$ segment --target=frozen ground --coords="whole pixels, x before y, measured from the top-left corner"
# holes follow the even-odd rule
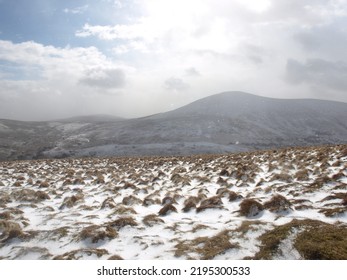
[[[208,259],[305,259],[319,258],[344,259],[347,255],[347,145],[274,150],[240,154],[176,157],[93,158],[0,162],[0,258],[5,259]]]

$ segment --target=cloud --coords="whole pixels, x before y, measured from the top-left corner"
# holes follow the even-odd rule
[[[293,84],[298,84],[305,83],[317,87],[324,88],[328,90],[335,90],[339,91],[346,92],[347,88],[347,63],[342,61],[333,62],[321,59],[308,59],[304,64],[298,61],[293,59],[289,59],[287,63],[286,68],[286,75],[287,81]]]
[[[113,26],[108,25],[104,26],[100,25],[91,25],[86,23],[81,30],[76,31],[75,35],[78,37],[86,37],[95,36],[102,40],[128,39],[136,39],[144,37],[148,31],[146,33],[146,27],[141,24],[137,24],[127,25],[120,24]]]
[[[186,75],[192,77],[198,77],[202,75],[199,73],[200,72],[195,69],[197,68],[191,67],[189,69],[188,67],[185,71]]]
[[[299,43],[304,50],[308,52],[313,52],[317,55],[328,57],[331,59],[339,57],[345,57],[347,54],[347,32],[345,28],[345,23],[334,23],[327,25],[319,26],[301,31],[294,35],[294,40]]]
[[[89,70],[84,78],[80,79],[80,83],[83,84],[93,87],[99,88],[102,89],[116,89],[121,88],[125,86],[125,74],[123,70],[119,69],[99,69],[101,68],[97,69]]]
[[[181,79],[173,77],[172,77],[168,79],[167,79],[164,84],[165,88],[169,90],[176,91],[181,91],[185,90],[189,88],[189,85],[186,83]]]
[[[66,8],[62,11],[67,14],[82,14],[86,12],[89,8],[89,5],[83,5],[85,6],[81,6],[74,8],[70,8],[72,9]]]
[[[4,66],[0,70],[0,100],[0,107],[1,117],[28,120],[34,120],[51,119],[84,114],[103,113],[114,113],[116,101],[113,94],[99,96],[106,91],[112,93],[126,86],[125,77],[127,71],[131,72],[131,68],[123,64],[115,62],[105,56],[96,47],[80,48],[72,48],[68,47],[62,48],[47,46],[34,42],[12,43],[14,42],[0,40],[0,60]]]

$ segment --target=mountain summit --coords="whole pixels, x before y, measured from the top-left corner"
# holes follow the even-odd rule
[[[87,117],[50,122],[22,122],[6,120],[0,120],[0,160],[13,159],[48,157],[84,156],[98,156],[159,155],[169,155],[234,152],[292,146],[299,146],[347,143],[347,103],[309,99],[279,99],[263,97],[241,92],[225,92],[198,100],[175,110],[142,118],[130,119],[108,119],[104,121],[100,117],[96,123]]]

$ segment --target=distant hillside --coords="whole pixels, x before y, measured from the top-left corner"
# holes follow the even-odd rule
[[[262,97],[242,92],[225,92],[201,99],[175,110],[142,118],[132,119],[124,119],[105,116],[87,116],[47,122],[22,122],[7,120],[0,120],[0,160],[40,158],[44,157],[91,156],[164,155],[182,155],[208,153],[219,153],[243,151],[279,147],[347,143],[347,103],[309,99],[278,99]]]

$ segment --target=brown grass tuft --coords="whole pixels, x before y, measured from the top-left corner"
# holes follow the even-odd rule
[[[164,221],[155,214],[149,214],[151,215],[147,215],[142,219],[144,220],[142,220],[145,225],[151,227],[155,225],[155,224],[164,223]]]
[[[161,216],[166,216],[166,215],[171,213],[173,212],[177,212],[177,209],[171,204],[167,204],[163,206],[158,213]]]
[[[189,254],[199,254],[199,259],[206,260],[211,260],[217,256],[222,254],[231,249],[238,248],[238,244],[232,244],[230,241],[229,231],[225,230],[212,237],[199,237],[195,239],[191,240],[186,240],[182,241],[175,245],[175,257],[180,257],[184,256],[188,258],[188,259],[192,258]]]
[[[66,208],[71,208],[78,202],[83,200],[83,195],[81,194],[75,194],[77,195],[73,195],[70,197],[66,197],[63,202],[61,206],[59,208],[60,210],[65,208],[68,207]]]
[[[230,174],[226,169],[222,169],[219,174],[221,176],[230,176]]]
[[[261,213],[264,209],[263,205],[259,202],[253,199],[244,199],[240,204],[240,209],[239,211],[242,216],[250,217],[254,217]]]
[[[216,191],[216,195],[223,197],[228,197],[230,192],[227,188],[220,188]]]
[[[259,238],[262,243],[260,250],[254,257],[256,259],[272,259],[279,254],[278,249],[282,241],[286,239],[293,229],[300,229],[300,231],[297,235],[294,241],[294,247],[300,254],[302,258],[314,260],[343,260],[347,259],[347,228],[342,226],[327,224],[320,221],[310,220],[294,220],[291,222],[277,227],[265,233]]]
[[[81,240],[85,240],[90,239],[92,243],[96,243],[107,238],[112,239],[117,238],[118,234],[115,229],[108,225],[104,226],[92,225],[83,229],[80,234],[79,237]]]
[[[112,197],[109,197],[107,198],[102,202],[101,209],[109,208],[112,209],[116,207],[116,204]]]
[[[144,206],[148,206],[156,204],[161,204],[161,202],[159,198],[153,198],[149,196],[149,197],[144,198],[143,203],[142,205]]]
[[[264,203],[264,207],[269,210],[269,211],[278,213],[279,212],[287,211],[291,209],[291,203],[283,196],[278,194],[274,196],[273,196],[270,201]]]
[[[233,191],[230,191],[229,194],[229,198],[228,196],[229,202],[230,202],[243,198],[242,195],[240,195]]]
[[[109,257],[108,260],[124,260],[121,256],[117,255],[113,255]]]
[[[24,234],[19,224],[11,221],[4,220],[0,220],[0,234],[1,232],[0,238],[0,242],[6,242],[11,239],[24,236]]]
[[[134,227],[138,225],[136,221],[133,217],[127,216],[125,217],[123,217],[119,218],[112,222],[109,222],[108,225],[109,225],[116,228],[118,230],[126,226],[134,226]]]
[[[173,198],[169,196],[167,196],[163,198],[161,204],[163,205],[167,204],[171,204],[176,203],[176,200]]]
[[[188,212],[192,209],[197,207],[196,206],[199,201],[199,199],[195,197],[190,197],[184,202],[184,206],[182,210],[184,212]]]
[[[132,195],[129,196],[125,197],[124,197],[122,201],[123,204],[129,206],[131,206],[135,204],[141,204],[143,203],[142,200]]]
[[[292,178],[289,174],[285,173],[281,173],[277,174],[278,173],[274,174],[270,180],[271,181],[281,181],[289,183],[292,182]]]
[[[86,248],[84,249],[79,249],[71,251],[61,255],[59,255],[53,258],[53,260],[76,260],[83,259],[85,254],[90,257],[90,256],[95,255],[99,258],[105,255],[108,255],[109,253],[106,249],[90,248]]]
[[[220,197],[218,196],[215,196],[208,198],[202,201],[201,202],[199,206],[196,210],[197,212],[198,213],[207,209],[222,209],[223,207],[223,203]]]

